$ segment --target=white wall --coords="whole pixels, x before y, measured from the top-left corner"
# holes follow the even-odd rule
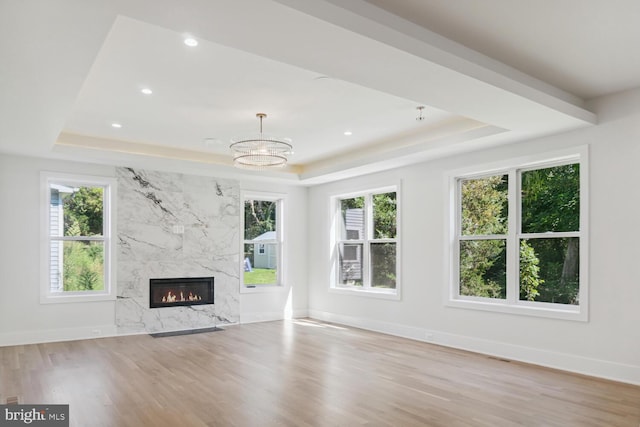
[[[116,168],[111,166],[0,154],[0,234],[2,241],[0,248],[0,346],[28,343],[116,335],[115,301],[56,304],[40,304],[40,263],[39,256],[40,234],[40,170],[57,172],[107,176],[116,176]],[[306,188],[263,182],[242,181],[239,186],[244,190],[257,190],[287,194],[286,225],[291,239],[287,242],[285,257],[287,259],[285,277],[288,286],[276,292],[247,294],[240,294],[240,322],[281,319],[287,316],[305,316],[307,312],[306,267]],[[238,252],[240,242],[232,249]],[[146,168],[153,169],[152,164],[146,164]]]
[[[296,317],[306,317],[308,313],[307,270],[306,264],[308,243],[307,234],[307,188],[257,181],[244,180],[240,182],[241,191],[259,191],[285,194],[286,198],[284,213],[284,247],[283,266],[285,274],[284,279],[285,285],[282,289],[253,290],[249,293],[242,293],[240,301],[241,317],[241,323],[246,323]]]
[[[1,239],[0,250],[0,345],[115,334],[114,313],[114,301],[52,304],[40,304],[40,174],[40,170],[115,177],[115,168],[111,167],[4,155],[0,155],[0,232]]]
[[[640,194],[636,189],[640,179],[640,90],[598,100],[591,105],[600,115],[601,123],[594,127],[508,146],[436,160],[404,168],[312,188],[309,193],[309,313],[313,317],[396,334],[427,341],[640,384],[640,284],[638,270],[638,233],[636,227],[640,213]],[[588,322],[558,320],[447,307],[442,303],[445,284],[445,180],[444,173],[449,170],[586,144],[590,146],[590,305]],[[329,227],[328,202],[329,196],[364,187],[391,183],[402,179],[402,300],[395,301],[332,293],[328,291],[330,277],[328,231]]]
[[[638,278],[638,233],[635,226],[640,215],[640,199],[636,186],[640,181],[640,94],[640,90],[594,101],[601,123],[590,128],[500,148],[437,160],[383,173],[306,189],[260,181],[241,181],[240,189],[285,193],[289,197],[285,213],[288,236],[285,255],[287,288],[275,292],[240,294],[241,322],[280,319],[290,314],[301,316],[308,312],[315,317],[421,339],[429,334],[434,342],[640,384],[640,286]],[[587,323],[501,314],[444,307],[442,295],[444,284],[444,173],[451,169],[585,144],[590,145],[590,319]],[[94,336],[94,329],[105,335],[115,332],[114,302],[40,305],[39,300],[39,171],[47,171],[115,176],[115,168],[108,166],[0,155],[0,278],[0,345]],[[329,293],[328,196],[354,188],[402,179],[403,234],[402,239],[402,300],[395,301]]]

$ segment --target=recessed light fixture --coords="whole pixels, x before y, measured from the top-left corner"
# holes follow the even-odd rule
[[[195,47],[198,45],[198,41],[195,39],[191,37],[188,37],[184,39],[184,44],[190,47]]]
[[[122,128],[122,125],[119,123],[115,123],[115,122],[110,125],[114,128]]]
[[[140,92],[146,95],[149,95],[153,93],[153,91],[149,88],[145,88],[147,87],[140,89]]]
[[[352,132],[348,130],[344,132],[344,135],[347,136],[351,136],[352,134]]]

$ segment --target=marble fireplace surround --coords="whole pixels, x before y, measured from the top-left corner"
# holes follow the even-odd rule
[[[233,180],[222,180],[210,177],[124,168],[117,168],[118,189],[117,210],[117,280],[116,323],[119,334],[170,331],[218,326],[239,322],[239,264],[240,192],[239,183]],[[149,304],[149,278],[206,277],[215,276],[214,304],[150,309]]]

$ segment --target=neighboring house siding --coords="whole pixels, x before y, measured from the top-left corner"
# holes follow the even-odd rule
[[[253,268],[272,269],[277,269],[277,245],[273,244],[273,242],[276,238],[276,233],[273,231],[268,231],[252,240],[255,242],[254,249],[254,263]],[[268,243],[261,243],[263,242],[270,242]]]
[[[347,247],[344,249],[341,273],[341,281],[362,280],[362,249],[360,245],[356,247]],[[360,240],[364,238],[364,212],[362,208],[357,208],[353,209],[347,209],[345,213],[345,227],[347,240]]]
[[[51,242],[50,271],[50,282],[52,291],[58,291],[62,286],[62,281],[61,274],[63,270],[62,242]],[[51,231],[58,230],[61,234],[63,227],[63,214],[61,198],[59,190],[51,189],[50,216],[50,227]]]

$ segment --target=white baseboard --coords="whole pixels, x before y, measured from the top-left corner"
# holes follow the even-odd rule
[[[67,341],[108,337],[117,335],[116,325],[103,325],[97,326],[73,328],[66,328],[50,330],[25,331],[5,333],[0,333],[0,347],[5,346],[23,345],[53,342]]]
[[[310,309],[308,314],[311,318],[383,333],[444,346],[542,366],[631,384],[640,385],[640,366],[624,364],[598,359],[522,346],[431,330],[397,324],[354,317],[328,312]]]
[[[271,321],[288,319],[293,318],[303,318],[308,316],[308,309],[294,309],[291,316],[286,316],[282,311],[274,312],[262,312],[240,313],[240,323],[243,324]]]
[[[51,342],[71,341],[76,340],[101,338],[105,337],[149,334],[149,331],[119,331],[116,325],[103,325],[97,326],[73,328],[65,328],[50,330],[24,331],[4,333],[0,333],[0,347],[9,346],[35,344]],[[284,316],[282,312],[264,312],[262,313],[246,313],[242,315],[240,323],[249,323],[278,320],[283,320]],[[306,309],[295,309],[290,318],[300,318],[307,317],[308,313]],[[172,332],[177,329],[168,329],[154,332]],[[236,324],[238,323],[227,323],[218,325],[222,327]],[[188,328],[180,328],[176,330],[190,329]]]

